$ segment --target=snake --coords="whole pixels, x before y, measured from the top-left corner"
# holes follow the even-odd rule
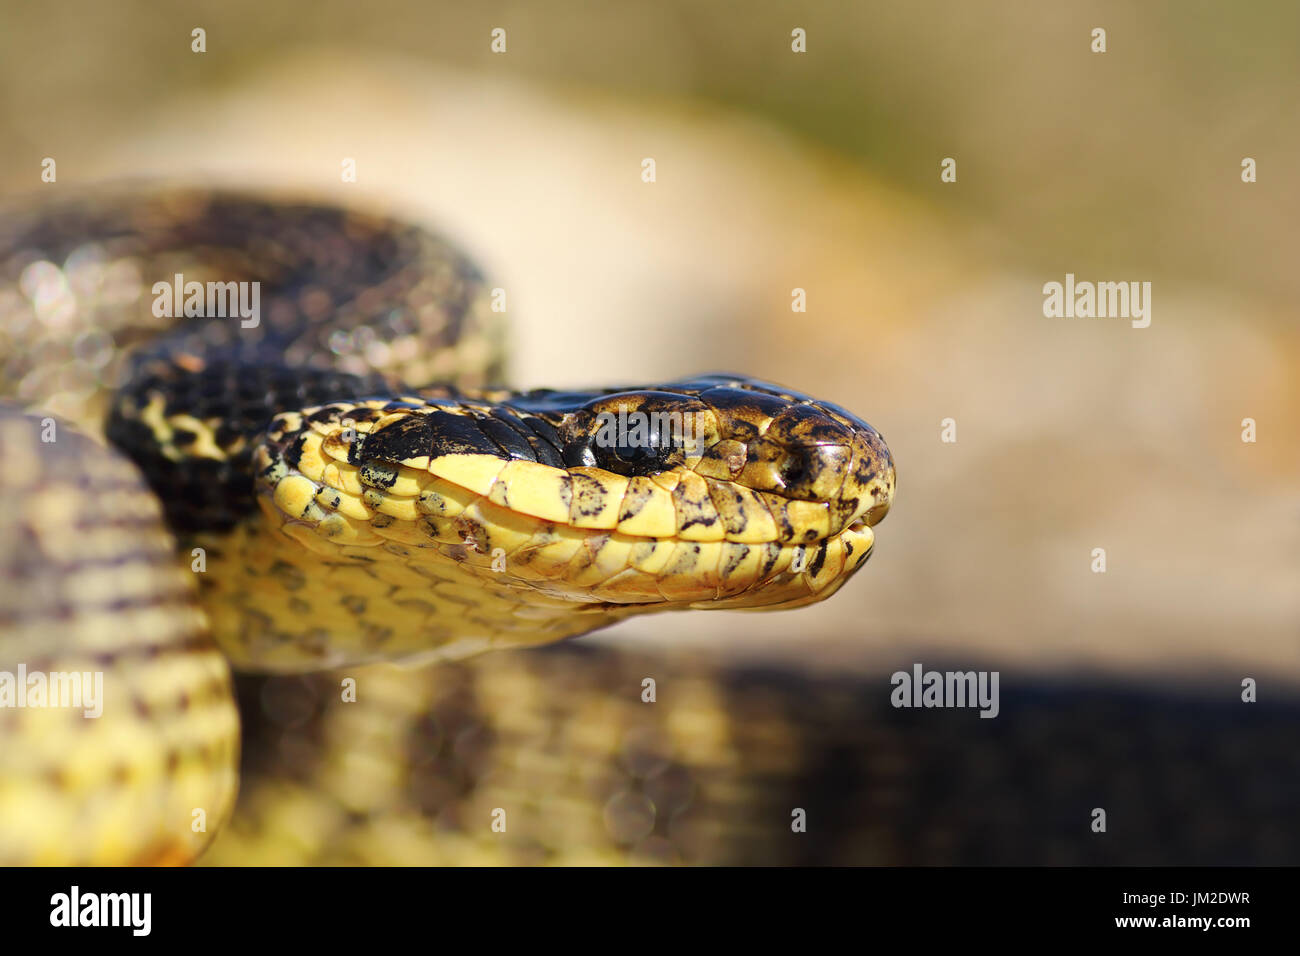
[[[678,609],[792,609],[827,599],[865,563],[895,491],[895,465],[880,432],[838,405],[739,374],[707,374],[647,385],[572,390],[503,388],[505,323],[486,278],[458,248],[426,228],[343,206],[213,190],[135,187],[17,205],[0,229],[1,381],[8,399],[0,424],[4,580],[0,611],[0,690],[4,770],[0,780],[0,861],[12,864],[151,864],[195,861],[230,817],[239,783],[240,724],[231,673],[295,675],[395,662],[430,668],[485,652],[553,644],[639,615]],[[98,694],[97,716],[63,705]]]
[[[1004,674],[1000,717],[893,707],[887,672],[830,674],[736,660],[726,652],[568,640],[637,615],[680,609],[792,610],[830,597],[866,562],[895,491],[894,461],[880,433],[840,406],[745,376],[713,373],[637,387],[520,391],[505,388],[509,333],[499,291],[453,243],[396,215],[326,200],[152,183],[14,200],[0,214],[0,863],[97,865],[872,864],[1298,864],[1300,692],[1270,680],[1258,703],[1243,704],[1217,671],[1195,687],[1165,688],[1077,675]],[[671,636],[689,617],[654,617]],[[789,615],[791,644],[803,640],[799,611]],[[863,636],[876,626],[864,601]],[[613,334],[603,319],[587,335]]]

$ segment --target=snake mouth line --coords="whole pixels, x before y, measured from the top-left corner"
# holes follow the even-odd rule
[[[313,454],[298,460],[307,473],[281,460],[270,462],[259,487],[264,510],[288,538],[325,559],[373,566],[375,561],[402,562],[424,574],[476,578],[478,586],[502,590],[532,604],[527,592],[574,609],[607,608],[794,608],[818,601],[834,593],[871,554],[875,540],[871,525],[882,509],[868,508],[843,527],[817,537],[781,535],[755,538],[753,525],[738,540],[722,536],[720,526],[698,535],[632,533],[579,509],[568,510],[568,522],[511,509],[510,492],[493,483],[472,488],[426,472],[419,476],[399,475],[382,494],[336,460],[329,479]],[[343,487],[355,481],[362,495],[350,496]]]
[[[707,479],[711,499],[672,494],[688,481],[706,482],[691,470],[681,469],[663,484],[647,478],[642,492],[617,475],[595,476],[596,468],[553,469],[547,466],[471,456],[432,461],[423,469],[404,464],[371,462],[358,467],[321,453],[328,444],[309,434],[307,447],[298,447],[292,456],[262,453],[259,457],[260,490],[288,520],[320,525],[329,538],[340,519],[391,526],[391,519],[422,524],[431,530],[450,523],[463,533],[479,534],[476,524],[549,534],[559,531],[610,536],[633,542],[733,543],[785,547],[812,547],[845,534],[867,537],[889,509],[889,501],[868,504],[842,525],[830,517],[831,502],[808,501],[769,493],[760,496],[734,483]],[[725,495],[734,495],[738,513],[726,514],[712,506]],[[799,518],[820,514],[820,526],[804,525]]]

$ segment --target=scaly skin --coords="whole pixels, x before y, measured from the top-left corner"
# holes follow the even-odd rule
[[[200,853],[229,815],[236,793],[239,728],[227,662],[210,638],[191,574],[175,565],[175,541],[162,523],[160,506],[129,462],[64,425],[0,406],[0,671],[17,678],[20,665],[29,674],[102,675],[102,685],[73,707],[0,706],[0,864],[154,864],[186,862]],[[87,704],[100,715],[87,718]]]
[[[203,581],[219,641],[240,669],[292,671],[379,660],[459,658],[486,649],[540,644],[582,634],[638,614],[681,608],[792,608],[826,599],[871,555],[874,525],[893,501],[894,473],[888,450],[873,428],[839,410],[749,379],[719,375],[645,390],[613,389],[590,393],[482,393],[334,405],[277,416],[253,456],[261,514],[226,536],[202,535],[193,540],[219,557]],[[603,413],[636,414],[650,403],[694,416],[698,442],[663,454],[662,462],[625,461],[593,440]],[[489,427],[506,430],[493,440]]]
[[[1056,685],[1004,673],[1001,716],[984,721],[968,710],[918,711],[890,707],[888,672],[833,678],[741,669],[724,660],[570,644],[403,671],[385,663],[298,676],[238,677],[244,760],[241,800],[227,826],[239,743],[228,673],[193,595],[201,591],[233,656],[291,670],[375,653],[363,630],[354,647],[338,634],[359,605],[313,583],[323,564],[381,602],[469,594],[494,623],[513,602],[554,622],[622,613],[608,597],[574,604],[576,575],[631,569],[652,520],[676,552],[685,541],[716,551],[807,545],[785,532],[739,541],[767,520],[751,502],[796,479],[778,449],[740,431],[755,421],[721,402],[715,455],[672,465],[667,487],[596,466],[589,406],[602,395],[480,393],[501,371],[501,339],[485,283],[455,249],[422,231],[361,213],[211,194],[135,191],[25,207],[0,216],[0,390],[42,413],[0,418],[0,672],[101,669],[106,699],[100,719],[56,709],[0,710],[0,863],[184,863],[204,850],[212,864],[612,862],[1300,864],[1295,808],[1300,802],[1297,691],[1262,682],[1259,703],[1242,704],[1235,675],[1180,694],[1140,687]],[[155,316],[152,286],[181,272],[190,280],[263,280],[262,325]],[[434,414],[423,402],[443,401],[506,455],[479,448],[441,463],[374,434]],[[827,502],[818,549],[889,501],[880,465],[852,505],[823,487],[792,499]],[[682,576],[683,589],[642,589],[643,579],[599,577],[611,597],[668,606],[718,596],[725,576]],[[582,550],[577,564],[512,549],[503,510]],[[148,474],[155,496],[123,457],[58,424],[56,442],[41,441],[50,411],[96,433],[111,406],[113,439]],[[403,627],[406,651],[446,652],[470,606],[451,602],[446,629]],[[472,414],[484,398],[542,422],[522,443]],[[798,601],[815,592],[779,558],[758,593]],[[178,535],[204,541],[208,570],[196,574],[189,539],[178,570],[162,514]],[[328,533],[332,526],[381,558],[371,576]],[[711,493],[735,477],[753,491],[734,511]],[[423,522],[428,529],[415,557],[388,548]],[[378,395],[419,398],[419,407],[382,413]],[[705,516],[699,477],[724,529],[684,518]],[[481,570],[499,540],[506,551],[506,571]],[[276,628],[257,630],[257,602],[275,614]],[[1109,832],[1090,830],[1094,807],[1107,809]],[[341,411],[351,411],[359,440],[345,441]],[[411,392],[407,384],[438,380],[457,387]],[[791,831],[793,810],[807,811],[807,833]],[[432,426],[405,425],[433,448]],[[790,506],[763,507],[775,527]]]
[[[15,812],[0,819],[0,847],[7,862],[178,862],[194,857],[225,816],[234,779],[235,736],[225,665],[212,650],[213,639],[242,670],[301,671],[368,661],[458,657],[485,649],[550,642],[602,627],[631,614],[690,607],[791,608],[829,597],[866,560],[894,492],[893,460],[876,430],[841,408],[741,376],[719,376],[629,390],[515,393],[483,388],[501,369],[500,329],[478,271],[442,239],[395,221],[332,208],[202,192],[135,192],[23,208],[0,220],[0,324],[9,343],[0,386],[34,408],[61,410],[86,426],[107,406],[106,438],[139,468],[180,542],[181,570],[133,570],[108,584],[134,590],[125,602],[82,589],[80,549],[143,495],[132,467],[65,429],[65,444],[53,452],[34,438],[38,420],[20,418],[0,482],[6,512],[15,516],[28,496],[65,502],[67,483],[80,483],[82,498],[23,517],[22,533],[51,542],[56,557],[37,567],[58,601],[26,616],[14,588],[0,609],[0,666],[37,660],[48,671],[68,669],[93,650],[107,683],[102,752],[121,756],[93,774],[63,753],[64,741],[86,733],[61,710],[8,719],[9,732],[26,758],[7,768],[3,792]],[[259,282],[260,316],[212,318],[160,316],[158,304],[178,273],[187,282]],[[694,433],[603,439],[603,414],[670,413],[699,424]],[[169,542],[153,514],[113,538],[115,567],[148,540]],[[193,575],[211,630],[186,605]],[[131,599],[159,610],[142,625],[130,618]],[[110,799],[110,781],[118,787],[110,816],[87,812]],[[141,641],[158,669],[135,659]],[[68,818],[84,820],[70,840]]]

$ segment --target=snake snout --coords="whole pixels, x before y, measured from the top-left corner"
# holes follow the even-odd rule
[[[856,530],[873,527],[883,519],[892,505],[896,479],[892,454],[880,433],[868,423],[836,406],[818,402],[793,406],[773,420],[764,439],[779,442],[782,448],[776,462],[781,494],[790,498],[827,503],[832,517],[831,534],[841,527]]]
[[[869,527],[873,527],[883,520],[892,506],[896,484],[896,474],[892,455],[882,436],[873,428],[866,426],[855,431],[854,460],[856,468],[854,475],[858,497],[864,507],[858,519]]]

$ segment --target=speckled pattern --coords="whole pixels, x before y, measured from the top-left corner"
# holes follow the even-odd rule
[[[0,711],[0,862],[172,863],[202,857],[209,864],[780,863],[1227,864],[1300,862],[1293,811],[1300,799],[1295,690],[1273,686],[1249,707],[1222,681],[1188,696],[1003,675],[1002,717],[985,721],[969,710],[895,710],[886,675],[829,677],[739,667],[717,658],[564,644],[409,669],[378,663],[289,676],[236,676],[243,735],[240,799],[231,815],[238,745],[227,663],[206,634],[206,613],[235,660],[284,671],[421,649],[445,654],[477,616],[506,644],[501,621],[517,617],[545,641],[549,622],[590,615],[592,628],[640,607],[727,600],[727,581],[805,600],[825,568],[792,574],[780,558],[755,578],[742,568],[755,551],[832,550],[839,534],[847,570],[867,553],[845,535],[869,533],[895,490],[883,447],[850,413],[788,391],[726,376],[629,390],[519,393],[482,388],[499,376],[502,343],[478,273],[441,239],[369,215],[201,192],[135,192],[27,207],[0,216],[0,389],[40,414],[0,414],[0,670],[102,668],[107,696],[100,719],[56,709]],[[152,316],[151,284],[179,272],[194,280],[263,278],[264,334],[245,340],[225,324]],[[705,450],[624,454],[591,441],[598,412],[667,404],[705,414]],[[42,441],[52,411],[97,434],[104,422],[152,479],[155,497],[125,458],[59,423],[56,442]],[[709,570],[665,589],[663,571],[685,545]],[[1092,807],[1107,807],[1111,831],[1094,835],[1086,824]],[[385,635],[397,614],[419,617],[443,600],[435,615]],[[650,561],[661,561],[654,591],[635,587]],[[186,540],[179,567],[161,513]],[[584,579],[610,592],[574,602]],[[510,536],[527,526],[537,557]],[[499,545],[508,570],[483,568]],[[791,831],[794,811],[807,812],[807,833]],[[208,570],[191,572],[200,545]]]
[[[277,416],[253,456],[264,521],[242,524],[233,534],[193,538],[219,558],[202,582],[223,646],[242,669],[289,671],[385,659],[458,657],[489,648],[539,644],[588,632],[632,615],[677,608],[796,607],[829,597],[868,559],[875,538],[871,526],[889,510],[895,477],[888,450],[874,429],[841,410],[745,378],[716,376],[656,387],[580,393],[451,392],[331,405]],[[697,416],[698,442],[662,450],[653,468],[638,456],[627,462],[595,440],[602,412],[636,413],[651,403]],[[304,553],[315,555],[319,567],[303,574]]]
[[[161,611],[156,627],[177,629],[182,660],[206,662],[194,676],[177,666],[152,689],[205,716],[212,736],[195,755],[175,746],[134,751],[163,785],[192,762],[197,779],[231,783],[236,745],[224,664],[212,651],[209,634],[240,669],[298,672],[375,661],[456,658],[491,648],[547,643],[600,628],[631,614],[686,607],[795,607],[830,596],[866,559],[894,492],[893,461],[876,430],[843,409],[743,376],[720,375],[661,385],[579,392],[515,392],[485,387],[502,372],[502,332],[482,276],[453,247],[421,229],[343,209],[205,192],[134,190],[17,208],[0,227],[0,324],[7,347],[0,381],[5,392],[36,409],[62,411],[91,432],[103,413],[111,449],[97,449],[73,433],[56,460],[81,451],[82,497],[60,512],[39,512],[24,528],[62,542],[70,567],[50,564],[38,572],[56,588],[76,580],[77,510],[106,514],[101,532],[126,553],[144,544],[112,523],[126,496],[95,493],[102,475],[130,476],[133,496],[147,499],[123,453],[143,472],[180,544],[179,581],[196,580],[205,618]],[[41,658],[53,666],[97,643],[103,666],[132,679],[151,680],[106,607],[61,591],[68,613],[97,615],[91,638],[64,631]],[[258,283],[258,316],[160,315],[159,298],[175,282]],[[77,786],[56,761],[37,775],[8,777],[18,831],[51,785],[69,806],[102,794]],[[107,824],[110,848],[92,858],[100,862],[190,859],[207,837],[167,843]],[[603,441],[606,418],[645,413],[691,421],[687,431]],[[28,492],[64,488],[43,468],[25,468],[15,451],[0,486],[12,515]],[[165,611],[176,594],[163,578],[114,579]],[[34,637],[7,606],[0,648],[23,657]],[[29,847],[16,837],[11,859],[77,860],[76,851]],[[128,761],[109,770],[128,798],[142,791]],[[208,795],[213,825],[224,817],[229,790]],[[44,733],[21,742],[48,756]],[[148,722],[154,711],[136,705],[135,718]],[[158,826],[178,824],[170,807]]]

